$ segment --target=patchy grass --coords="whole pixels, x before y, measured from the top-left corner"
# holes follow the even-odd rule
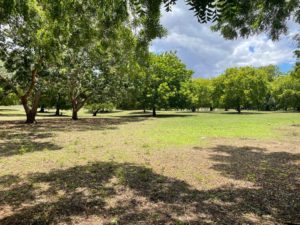
[[[300,115],[296,113],[281,113],[247,112],[241,115],[221,111],[213,113],[159,112],[157,119],[137,111],[123,111],[100,115],[96,118],[84,111],[79,115],[83,118],[75,122],[68,117],[70,112],[65,112],[66,117],[52,117],[53,112],[39,115],[38,124],[28,125],[23,124],[24,114],[20,107],[0,107],[0,224],[231,224],[273,224],[300,223]]]

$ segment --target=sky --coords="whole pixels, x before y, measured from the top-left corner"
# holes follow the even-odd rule
[[[195,72],[194,77],[213,77],[219,75],[227,68],[231,67],[251,65],[256,67],[273,64],[278,66],[282,72],[287,72],[292,68],[296,60],[293,52],[296,46],[293,36],[300,31],[299,25],[292,22],[288,22],[289,31],[286,35],[282,35],[279,41],[272,42],[265,34],[253,36],[246,39],[239,38],[235,40],[226,40],[217,32],[211,32],[209,24],[202,24],[198,23],[196,17],[193,16],[193,12],[189,10],[183,1],[178,1],[177,5],[172,8],[172,12],[166,12],[163,10],[161,21],[162,25],[168,30],[168,35],[161,39],[154,40],[150,48],[151,51],[158,53],[169,51],[176,51],[180,59],[191,69]]]

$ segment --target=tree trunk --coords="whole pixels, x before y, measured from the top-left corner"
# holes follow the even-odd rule
[[[28,113],[26,113],[26,123],[29,124],[35,123],[36,121],[35,116],[36,118],[36,113],[35,113],[31,111]]]
[[[56,109],[55,116],[60,116],[60,110],[59,106],[56,106]]]
[[[72,120],[78,120],[78,111],[74,109],[72,111]]]
[[[210,107],[210,111],[212,112],[213,111],[213,107],[211,105]]]
[[[225,107],[225,111],[228,111],[228,109],[229,108]]]
[[[195,113],[196,109],[193,105],[192,110],[193,113],[194,111]]]
[[[143,111],[145,114],[146,112],[146,108],[144,106]]]
[[[78,110],[79,112],[78,102],[76,98],[73,98],[72,101],[72,120],[78,120]]]
[[[238,113],[240,114],[241,113],[241,109],[240,104],[237,108]]]
[[[57,97],[56,104],[56,109],[55,116],[60,116],[60,97],[61,99],[60,94],[59,92]]]
[[[93,112],[93,116],[97,116],[97,115],[99,111],[99,109],[98,109]]]
[[[31,110],[30,107],[28,105],[28,97],[26,96],[22,96],[21,98],[21,102],[23,106],[26,113],[26,123],[31,124],[36,122],[35,118],[36,116],[39,102],[41,93],[40,92],[36,92],[38,93],[35,93],[34,98],[33,100]]]
[[[39,112],[42,113],[46,112],[45,111],[45,106],[43,105],[42,104]]]
[[[156,116],[156,107],[153,107],[152,114],[155,118]]]

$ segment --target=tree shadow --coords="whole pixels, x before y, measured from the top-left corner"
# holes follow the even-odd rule
[[[0,107],[0,112],[3,111],[20,111],[17,109],[10,109],[12,108],[8,109],[10,108],[5,109],[7,108],[2,109],[4,108],[1,109]]]
[[[0,111],[0,120],[2,116],[3,117],[20,117],[25,116],[23,114],[13,113],[1,113]]]
[[[218,114],[227,115],[262,115],[270,113],[271,112],[265,112],[261,111],[257,112],[249,112],[241,111],[241,113],[239,113],[236,111],[237,112],[232,111],[228,112],[224,111],[225,112],[217,112]]]
[[[135,164],[108,162],[97,162],[82,166],[77,166],[63,170],[55,170],[48,173],[33,173],[22,179],[18,177],[0,177],[0,184],[9,183],[0,192],[0,209],[9,209],[13,211],[0,219],[0,224],[51,224],[64,223],[71,224],[88,223],[97,217],[98,223],[107,224],[115,223],[122,224],[254,224],[262,222],[295,224],[300,222],[299,165],[295,163],[300,159],[300,154],[292,154],[284,152],[268,153],[263,149],[251,147],[219,146],[213,149],[212,158],[215,162],[213,169],[220,172],[223,176],[239,180],[252,182],[253,186],[246,187],[230,185],[208,190],[199,190],[183,181],[158,174],[147,168]],[[247,217],[250,214],[259,220]]]
[[[26,124],[22,121],[18,121],[14,120],[10,121],[0,121],[0,129],[15,129],[19,130],[22,129],[29,130],[35,132],[39,131],[43,132],[56,131],[77,131],[98,130],[109,129],[115,126],[132,122],[140,122],[144,120],[144,118],[126,117],[120,116],[122,117],[106,118],[82,118],[78,120],[74,121],[69,118],[64,118],[64,117],[44,119],[39,120],[36,124]]]
[[[173,114],[161,114],[157,113],[157,115],[155,117],[151,114],[153,113],[145,112],[147,113],[140,112],[142,113],[138,112],[133,112],[129,113],[130,115],[121,116],[120,118],[168,118],[185,117],[190,117],[195,115],[190,114],[192,115],[184,115],[176,114],[176,112]]]
[[[243,213],[255,212],[259,217],[269,216],[275,220],[283,223],[300,224],[300,154],[294,154],[286,152],[267,152],[268,149],[248,146],[241,147],[221,145],[213,149],[214,153],[211,157],[213,161],[218,162],[211,168],[220,172],[223,176],[238,180],[251,182],[254,186],[247,188],[239,188],[234,191],[231,199],[242,199],[237,205]]]
[[[55,144],[52,139],[57,135],[55,132],[62,132],[85,131],[97,130],[118,129],[118,125],[134,122],[139,122],[144,120],[147,118],[83,118],[77,121],[73,121],[68,118],[54,118],[52,119],[44,119],[35,124],[28,125],[23,123],[23,121],[0,121],[0,158],[37,151],[50,150],[59,150],[63,148]]]

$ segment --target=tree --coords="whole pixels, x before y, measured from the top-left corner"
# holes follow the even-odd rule
[[[278,77],[272,84],[272,93],[275,99],[277,108],[279,109],[283,109],[287,110],[290,108],[300,111],[300,80],[290,74],[286,75],[283,75]]]
[[[242,67],[240,68],[231,68],[226,70],[224,74],[224,90],[223,99],[224,103],[227,107],[231,107],[236,109],[240,113],[242,108],[252,108],[261,109],[268,91],[268,75],[264,69],[258,69],[251,67]]]
[[[11,90],[18,96],[25,110],[27,119],[26,122],[31,123],[35,122],[35,118],[41,94],[41,86],[39,86],[39,82],[43,79],[43,73],[45,72],[47,65],[55,55],[55,50],[56,45],[53,37],[47,31],[50,25],[46,17],[44,17],[43,10],[39,8],[36,1],[1,1],[0,8],[1,13],[0,26],[0,59],[4,62],[4,66],[8,73],[4,75],[0,76],[0,80],[10,86]]]
[[[213,110],[212,91],[212,81],[208,79],[200,78],[196,78],[198,79],[193,79],[183,84],[181,89],[181,93],[184,97],[186,102],[186,108],[190,108],[194,112],[198,109],[202,107],[210,108],[210,112],[211,111]]]
[[[214,107],[224,107],[227,112],[228,109],[228,105],[226,105],[224,97],[225,83],[225,76],[226,75],[222,74],[212,79],[212,100]]]
[[[187,69],[186,67],[176,55],[175,53],[170,52],[159,55],[151,54],[149,61],[149,65],[147,69],[145,83],[145,88],[147,99],[148,106],[152,108],[152,112],[153,116],[156,116],[156,110],[159,108],[168,108],[171,106],[175,106],[173,100],[177,93],[179,94],[180,89],[183,82],[185,82],[191,78],[193,72]]]

